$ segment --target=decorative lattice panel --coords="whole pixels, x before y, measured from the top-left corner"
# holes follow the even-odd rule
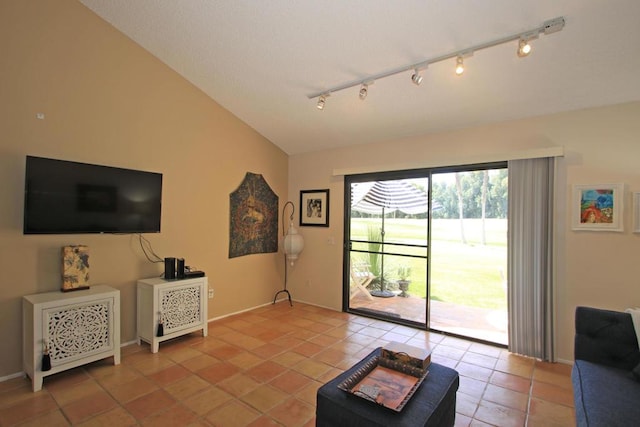
[[[201,295],[199,286],[193,286],[184,288],[164,290],[161,294],[161,314],[164,325],[164,329],[165,333],[173,329],[178,329],[196,324],[201,322],[200,301]]]
[[[110,322],[111,308],[108,300],[96,303],[51,311],[49,311],[46,319],[48,335],[45,339],[49,346],[51,361],[64,361],[80,357],[84,357],[88,354],[109,349],[111,345],[110,334]]]

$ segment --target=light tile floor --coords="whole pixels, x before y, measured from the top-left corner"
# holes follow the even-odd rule
[[[193,334],[161,344],[158,354],[150,353],[148,344],[123,347],[122,363],[116,366],[108,359],[45,378],[43,391],[32,393],[28,379],[18,378],[0,383],[0,426],[118,426],[137,425],[170,426],[313,426],[315,422],[315,401],[318,388],[365,356],[373,349],[392,341],[401,341],[415,346],[432,348],[432,361],[457,369],[460,374],[460,388],[457,395],[456,426],[575,426],[569,365],[545,363],[510,354],[503,349],[298,303],[291,307],[285,301],[210,323],[208,338]]]

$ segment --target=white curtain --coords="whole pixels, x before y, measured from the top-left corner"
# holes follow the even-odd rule
[[[509,350],[514,353],[535,357],[547,361],[555,361],[554,338],[553,227],[554,183],[555,157],[508,161],[509,176],[508,183],[509,204],[508,211],[509,234],[508,239],[508,294],[509,316]]]

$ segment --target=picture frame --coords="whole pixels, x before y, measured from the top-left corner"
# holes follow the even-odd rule
[[[633,207],[633,233],[640,233],[640,192],[634,192],[633,195],[632,205]]]
[[[608,231],[623,232],[623,224],[624,184],[594,184],[592,185],[574,185],[572,191],[572,229],[578,231]]]
[[[300,226],[310,226],[329,227],[329,189],[321,189],[319,190],[304,190],[300,191],[300,216],[299,218]]]

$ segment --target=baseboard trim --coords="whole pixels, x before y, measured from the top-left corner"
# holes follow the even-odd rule
[[[321,305],[314,303],[308,302],[303,300],[293,299],[294,302],[298,302],[309,305],[313,306],[330,310],[336,312],[342,312],[342,310],[339,310],[334,308]]]
[[[254,310],[256,309],[274,304],[274,302],[268,302],[263,304],[262,304],[241,310],[216,317],[208,319],[208,322],[211,322],[222,319],[239,314]],[[288,301],[288,298],[284,297],[276,300],[276,303],[284,301]],[[295,300],[291,299],[293,300],[291,301],[297,301]]]
[[[23,372],[19,372],[12,374],[2,377],[0,377],[0,382],[2,382],[17,378],[22,377],[24,377],[26,374]]]

